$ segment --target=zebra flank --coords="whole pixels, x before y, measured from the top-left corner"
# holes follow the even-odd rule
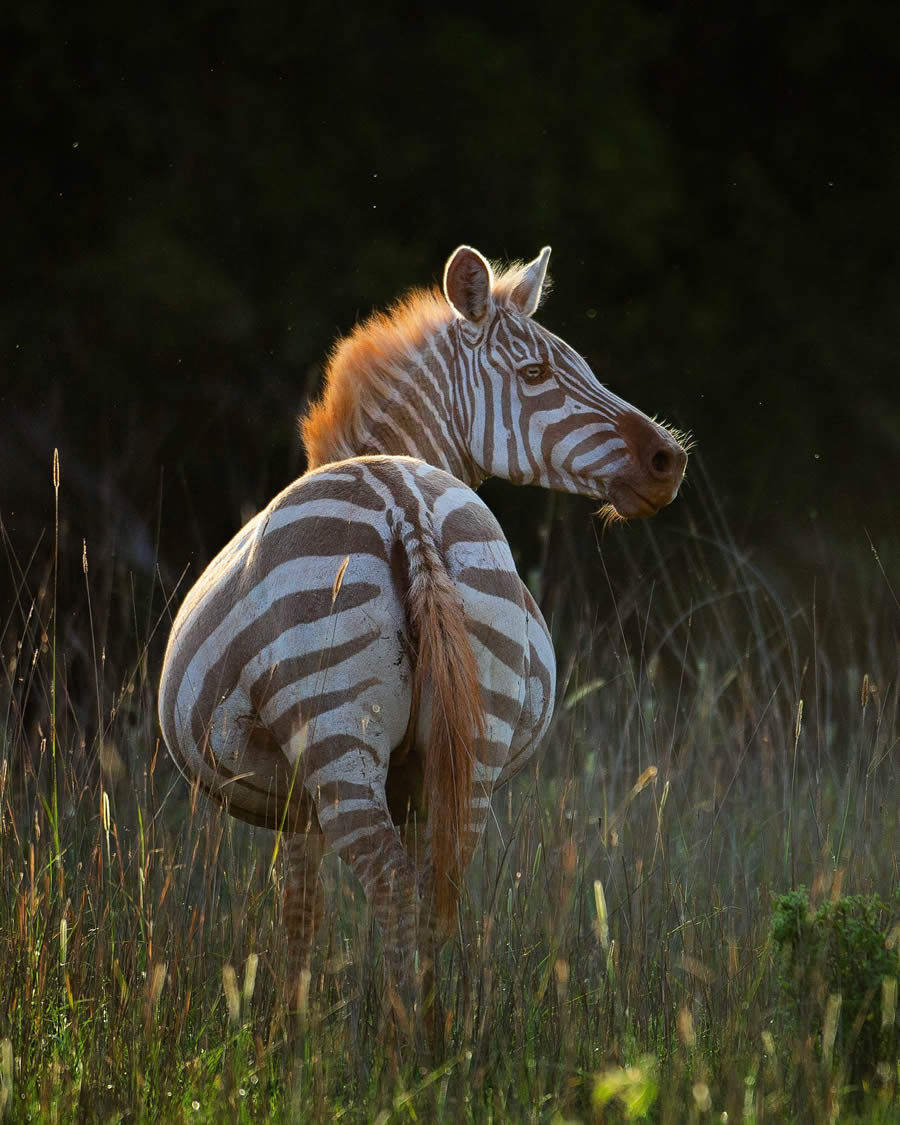
[[[173,623],[161,674],[158,714],[166,744],[185,776],[240,819],[285,833],[284,923],[288,949],[286,992],[289,1004],[306,1009],[314,934],[325,913],[319,866],[328,847],[353,869],[382,930],[388,971],[394,986],[412,987],[415,948],[436,949],[452,930],[464,874],[488,819],[491,794],[539,751],[552,718],[557,675],[552,640],[539,608],[516,572],[510,548],[496,520],[473,490],[488,475],[591,496],[607,519],[650,516],[675,498],[688,454],[682,438],[598,384],[584,358],[533,320],[546,288],[549,247],[530,263],[494,269],[477,250],[463,245],[447,260],[441,288],[418,292],[358,325],[331,353],[321,396],[299,422],[310,468],[245,525],[212,561],[186,596]]]

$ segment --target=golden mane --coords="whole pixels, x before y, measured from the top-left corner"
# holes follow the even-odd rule
[[[387,380],[398,373],[401,360],[421,345],[426,338],[449,322],[453,314],[439,288],[415,290],[399,300],[385,312],[375,312],[355,326],[351,332],[334,345],[326,366],[322,394],[300,420],[300,430],[310,468],[329,462],[359,455],[362,415],[361,406],[374,397]]]
[[[364,441],[365,407],[390,393],[390,384],[403,374],[409,354],[421,348],[426,339],[446,326],[457,316],[438,285],[428,289],[415,289],[397,301],[385,312],[374,312],[334,345],[326,365],[322,393],[299,420],[300,433],[306,451],[309,468],[359,455]],[[514,308],[513,293],[526,266],[517,262],[504,267],[492,266],[494,273],[492,291],[495,302],[502,307]]]

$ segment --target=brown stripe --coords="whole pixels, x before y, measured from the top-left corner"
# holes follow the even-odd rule
[[[523,670],[523,663],[524,651],[523,646],[510,639],[503,633],[486,624],[468,621],[467,626],[470,633],[474,636],[499,660],[513,671],[520,674]]]
[[[503,693],[494,691],[482,685],[482,694],[486,711],[495,717],[509,724],[514,730],[519,720],[522,708],[519,701],[511,698]]]
[[[489,468],[494,462],[494,436],[496,426],[494,416],[493,380],[489,378],[482,378],[481,384],[484,406],[484,416],[483,420],[484,434],[484,465]]]
[[[286,686],[340,664],[365,650],[380,634],[380,630],[373,629],[340,644],[330,644],[298,656],[285,659],[263,672],[249,687],[249,694],[253,710],[259,713],[268,701]]]
[[[370,789],[367,796],[371,803],[370,809],[356,809],[339,812],[335,818],[328,822],[328,830],[332,838],[346,835],[357,830],[375,826],[383,826],[387,815],[382,807],[372,797],[372,793]],[[321,801],[319,807],[326,807],[332,805],[339,809],[344,798],[340,796],[329,802]],[[355,842],[352,846],[357,847],[367,847],[363,839]]]
[[[441,527],[441,534],[444,550],[448,551],[451,545],[460,542],[495,542],[507,548],[507,542],[496,520],[486,509],[476,503],[468,503],[453,510],[446,518]]]
[[[455,581],[481,593],[504,598],[521,611],[524,607],[521,581],[515,572],[503,570],[490,570],[474,567],[464,567],[455,577]]]
[[[418,465],[408,465],[386,457],[369,463],[370,470],[383,486],[389,489],[395,506],[401,509],[405,519],[415,526],[419,526],[422,504],[422,480],[433,473],[441,474],[441,470],[428,466],[426,471],[425,467]]]
[[[553,707],[554,701],[551,697],[551,678],[549,670],[540,659],[534,646],[530,644],[530,675],[535,677],[540,681],[546,703],[546,707]]]
[[[233,691],[243,669],[262,649],[288,628],[329,619],[332,614],[361,606],[381,595],[381,587],[372,583],[350,583],[344,582],[333,604],[332,587],[296,592],[274,601],[266,610],[233,636],[221,653],[219,659],[205,670],[192,711],[192,734],[198,742],[204,724],[212,715],[217,703]]]
[[[414,438],[422,431],[426,422],[437,440],[444,440],[442,423],[446,423],[447,415],[445,402],[441,401],[439,390],[425,373],[421,378],[416,378],[413,392],[421,396],[415,404],[417,413],[423,421],[416,420],[412,429],[405,431]]]
[[[366,482],[364,474],[360,467],[351,463],[339,470],[332,468],[299,478],[295,485],[282,495],[283,499],[273,510],[314,502],[348,502],[368,511],[383,511],[385,506],[383,498]]]
[[[382,682],[376,677],[370,677],[351,686],[328,692],[321,692],[304,701],[303,720],[308,723],[312,738],[314,738],[314,726],[316,719],[341,706],[356,699],[371,687]],[[285,746],[296,728],[298,715],[290,707],[280,718],[266,725],[279,744]]]
[[[575,429],[585,429],[592,426],[598,426],[602,428],[593,435],[593,440],[598,446],[618,434],[615,427],[609,425],[608,421],[598,414],[580,413],[580,414],[549,424],[544,431],[542,439],[542,446],[545,461],[549,462],[549,454],[553,447],[560,441],[565,438]]]
[[[578,444],[571,448],[567,454],[564,467],[568,470],[575,460],[615,439],[617,435],[613,433],[607,434],[600,434],[593,432],[587,434]],[[608,461],[628,454],[627,447],[623,446],[604,453],[603,461],[593,467],[597,468]],[[585,472],[588,467],[583,465],[579,472]]]
[[[367,555],[386,560],[387,555],[383,533],[379,528],[363,520],[351,521],[346,518],[303,513],[304,509],[300,506],[290,523],[266,532],[247,562],[248,570],[252,570],[254,585],[278,566],[310,557],[328,555],[340,556]]]
[[[241,594],[240,584],[243,571],[243,566],[230,570],[227,574],[199,605],[193,608],[189,616],[183,621],[176,618],[175,626],[178,630],[176,652],[167,659],[165,670],[167,685],[168,714],[164,721],[174,729],[178,695],[189,665],[198,647],[227,615]]]
[[[431,461],[440,459],[439,450],[419,422],[419,415],[428,413],[420,400],[415,403],[415,409],[411,403],[396,401],[391,403],[390,428],[382,419],[381,403],[376,399],[360,407],[361,417],[364,421],[364,433],[369,436],[363,442],[363,451],[373,453],[377,450],[385,450],[394,453],[402,452]]]
[[[306,754],[308,764],[306,772],[308,777],[324,766],[353,750],[355,750],[377,762],[379,758],[377,751],[356,734],[342,733],[335,733],[314,741],[307,749]]]
[[[503,768],[509,753],[509,743],[505,740],[483,740],[479,743],[478,754],[478,760],[484,767],[492,769]]]
[[[302,507],[297,508],[298,515],[290,524],[269,532],[263,531],[261,538],[252,537],[248,542],[248,551],[236,559],[232,570],[180,626],[178,655],[167,668],[167,680],[176,685],[175,695],[197,650],[222,623],[240,600],[246,597],[254,586],[276,567],[284,563],[325,552],[336,555],[367,554],[387,561],[387,553],[383,537],[376,528],[365,522],[353,523],[333,517],[302,517]],[[230,682],[221,684],[223,692],[232,689],[243,663]]]
[[[344,801],[369,799],[372,795],[372,787],[367,784],[361,784],[345,779],[339,779],[320,786],[316,792],[316,803],[322,808],[337,806]]]
[[[441,368],[435,369],[431,368],[438,383],[443,379],[452,379],[455,357],[454,347],[449,335],[443,332],[437,332],[428,337],[427,342],[434,354],[442,360],[446,372]]]

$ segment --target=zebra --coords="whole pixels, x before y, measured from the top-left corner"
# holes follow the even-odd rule
[[[400,990],[410,988],[414,950],[439,947],[452,931],[462,879],[489,814],[491,794],[525,765],[541,746],[553,713],[557,669],[550,633],[535,600],[519,577],[503,530],[474,490],[489,475],[593,497],[608,519],[650,516],[676,497],[688,455],[680,434],[654,421],[599,384],[584,359],[533,319],[546,286],[549,246],[529,263],[494,268],[476,249],[462,245],[447,259],[441,288],[413,291],[387,311],[371,315],[332,349],[321,395],[299,421],[309,468],[236,533],[188,592],[173,622],[159,682],[159,719],[165,742],[183,775],[240,819],[278,831],[286,854],[283,909],[288,951],[286,992],[294,1010],[307,1003],[314,935],[325,912],[319,869],[328,846],[357,874],[382,933],[389,980]]]

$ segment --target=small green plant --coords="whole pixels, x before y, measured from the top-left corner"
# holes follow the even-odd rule
[[[598,1075],[595,1081],[592,1099],[595,1110],[602,1111],[612,1100],[621,1103],[626,1120],[645,1120],[658,1096],[657,1063],[653,1056],[644,1056],[635,1066],[610,1068]]]
[[[770,932],[779,960],[778,975],[781,988],[780,1013],[787,1028],[820,1038],[823,1063],[841,1066],[845,1080],[860,1094],[880,1073],[884,1079],[895,1070],[898,1045],[896,1010],[897,979],[900,975],[900,950],[897,943],[898,927],[891,925],[890,911],[877,895],[845,896],[823,903],[813,911],[805,888],[776,897]]]

